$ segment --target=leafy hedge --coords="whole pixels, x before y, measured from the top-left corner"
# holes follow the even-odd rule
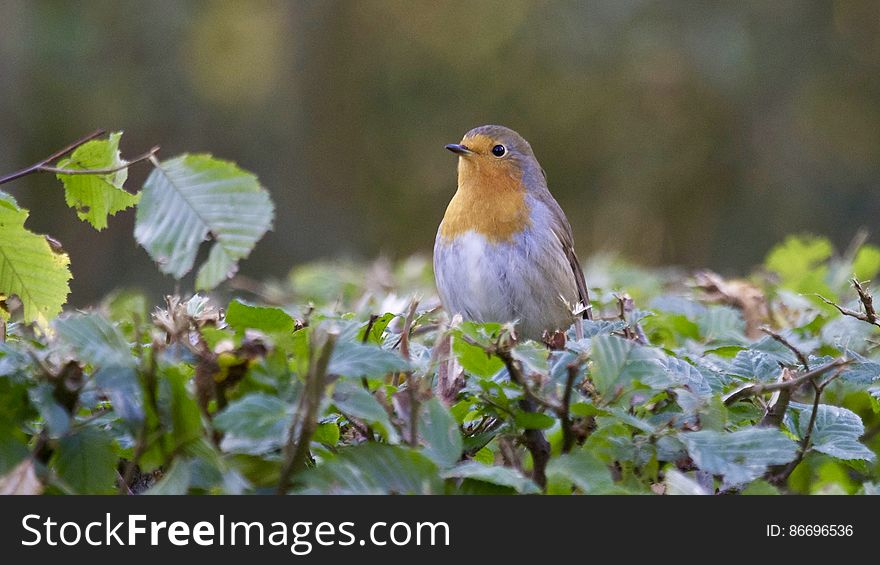
[[[57,243],[25,229],[28,212],[0,192],[0,492],[39,493],[586,493],[702,494],[723,493],[877,493],[880,440],[880,359],[876,356],[878,320],[866,281],[880,272],[880,248],[857,243],[839,255],[825,238],[793,236],[775,248],[748,280],[728,280],[709,272],[649,271],[603,256],[586,264],[596,320],[584,322],[584,337],[549,335],[546,343],[521,342],[512,327],[449,320],[438,304],[428,261],[418,256],[396,264],[322,263],[295,268],[285,281],[233,280],[234,295],[169,296],[161,307],[151,309],[138,291],[120,289],[89,311],[58,314],[67,296],[68,259]],[[86,138],[41,163],[2,179],[0,184],[37,170],[59,175],[69,205],[97,230],[107,226],[107,216],[136,205],[135,237],[165,272],[179,278],[192,271],[201,242],[212,242],[206,261],[197,269],[196,288],[211,289],[230,277],[273,221],[272,201],[252,174],[206,155],[186,155],[160,162],[151,153],[127,163],[118,154],[118,133],[105,140]],[[150,159],[154,168],[140,193],[124,190],[128,165]]]
[[[586,323],[582,341],[570,333],[563,349],[551,351],[543,344],[517,342],[507,326],[455,322],[450,330],[433,294],[428,262],[415,257],[398,265],[312,265],[294,269],[287,281],[266,283],[248,300],[236,298],[219,309],[215,300],[198,295],[184,301],[174,296],[150,315],[143,297],[131,291],[116,292],[92,311],[65,313],[43,335],[24,323],[12,323],[0,351],[0,477],[4,490],[80,493],[310,492],[333,493],[678,493],[877,492],[880,363],[873,358],[877,325],[841,313],[814,293],[859,313],[865,311],[846,276],[873,277],[880,268],[880,252],[869,245],[848,256],[835,256],[825,239],[791,238],[773,250],[751,281],[728,281],[710,273],[651,272],[599,257],[588,265],[599,320]],[[533,480],[533,456],[544,437],[550,447],[543,480]],[[815,417],[813,382],[821,392]]]

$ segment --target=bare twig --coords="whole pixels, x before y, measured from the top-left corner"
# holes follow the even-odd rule
[[[155,146],[147,152],[121,165],[113,167],[101,169],[70,169],[58,168],[46,165],[40,166],[37,170],[43,172],[48,172],[57,174],[72,175],[101,174],[110,174],[128,168],[133,165],[140,162],[149,160],[160,150],[160,146]]]
[[[873,305],[873,298],[869,289],[865,287],[854,277],[851,282],[859,297],[861,303],[864,309],[864,313],[841,306],[822,296],[817,294],[820,299],[826,303],[834,307],[843,315],[852,317],[873,325],[880,327],[880,321]]]
[[[793,390],[805,383],[834,369],[840,368],[853,362],[848,359],[837,359],[833,361],[800,375],[796,378],[790,380],[771,383],[766,384],[762,383],[750,383],[739,388],[730,393],[723,398],[724,404],[729,406],[737,401],[745,398],[779,390]]]
[[[644,345],[648,344],[648,340],[638,321],[632,325],[629,320],[635,308],[634,299],[627,293],[614,296],[618,302],[618,313],[619,319],[627,324],[624,330],[625,337],[638,343]]]
[[[532,457],[532,478],[542,489],[546,487],[546,476],[545,471],[550,455],[550,446],[541,429],[525,429],[523,433],[524,442]],[[531,413],[537,412],[539,397],[531,392],[519,364],[513,357],[508,344],[499,344],[495,348],[495,353],[504,363],[512,380],[521,386],[525,392],[525,397],[519,401],[519,406],[523,411]]]
[[[814,390],[814,396],[810,418],[808,422],[807,428],[801,441],[796,457],[775,474],[771,474],[769,478],[770,482],[779,485],[784,484],[790,475],[803,459],[809,449],[812,433],[814,429],[819,406],[822,393],[829,384],[841,374],[843,368],[839,366],[833,375],[820,384],[817,384],[814,379],[810,381]]]
[[[793,352],[796,356],[805,370],[809,370],[809,363],[805,354],[798,348],[789,342],[785,337],[766,326],[762,326],[760,330]]]
[[[291,486],[291,480],[294,474],[302,470],[305,466],[309,451],[309,444],[316,427],[319,407],[324,390],[326,374],[330,359],[338,334],[333,332],[326,332],[324,340],[320,347],[315,342],[310,355],[310,365],[303,394],[305,401],[305,410],[298,422],[295,418],[289,430],[287,441],[284,450],[284,463],[282,467],[277,490],[277,494],[285,494]],[[295,434],[298,428],[300,434]]]
[[[767,406],[764,415],[758,425],[761,427],[779,427],[783,420],[791,399],[791,389],[785,388],[775,392]],[[782,369],[778,382],[786,382],[795,378],[795,371],[786,367]]]
[[[30,166],[0,178],[0,185],[7,183],[27,175],[38,171],[44,166],[61,158],[88,142],[106,133],[105,129],[99,129],[57,151],[40,161]]]

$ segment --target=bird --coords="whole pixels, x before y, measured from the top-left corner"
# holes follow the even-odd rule
[[[459,143],[445,145],[446,149],[457,155],[457,189],[448,205],[436,235],[433,258],[435,280],[441,302],[450,315],[460,314],[463,319],[479,323],[494,322],[514,322],[517,337],[539,341],[556,332],[568,330],[575,321],[577,335],[582,336],[580,318],[591,319],[590,300],[584,274],[575,252],[572,230],[566,215],[548,189],[547,177],[528,142],[512,129],[498,125],[483,125],[467,132]]]

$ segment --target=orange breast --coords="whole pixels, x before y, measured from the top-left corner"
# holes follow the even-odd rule
[[[460,159],[458,189],[449,204],[440,227],[440,235],[446,239],[453,239],[471,230],[477,232],[493,242],[509,241],[530,224],[529,211],[519,173],[512,168],[472,162],[466,159]]]

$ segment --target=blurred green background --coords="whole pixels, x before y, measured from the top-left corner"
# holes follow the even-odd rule
[[[744,272],[789,232],[806,231],[827,235],[842,248],[861,225],[875,228],[880,206],[880,7],[877,1],[804,1],[676,2],[647,0],[455,2],[387,1],[355,2],[139,2],[117,1],[64,2],[0,1],[0,171],[10,173],[98,127],[124,130],[123,155],[132,156],[160,143],[166,158],[181,152],[212,152],[258,174],[278,205],[275,227],[241,268],[250,278],[283,277],[294,264],[319,258],[396,256],[430,251],[436,229],[455,186],[455,160],[443,147],[477,124],[500,123],[516,129],[531,142],[574,229],[581,257],[609,250],[648,265],[708,266],[724,273]],[[60,183],[44,174],[4,186],[32,211],[28,227],[57,237],[72,256],[72,304],[86,304],[116,286],[136,285],[157,293],[174,289],[174,280],[162,276],[133,240],[131,210],[111,219],[109,231],[98,234],[65,207]],[[132,188],[144,180],[145,168],[135,168],[129,178]]]

